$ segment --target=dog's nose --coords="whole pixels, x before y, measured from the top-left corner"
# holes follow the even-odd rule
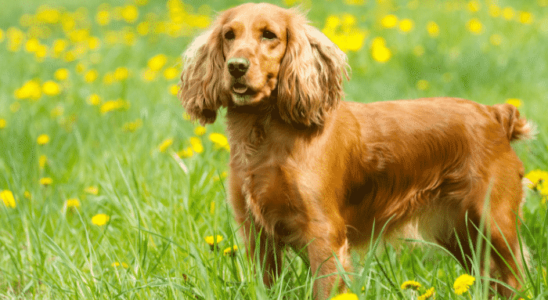
[[[245,58],[240,58],[232,58],[228,60],[228,66],[229,72],[233,77],[237,78],[242,76],[246,73],[248,69],[250,64],[248,60]]]

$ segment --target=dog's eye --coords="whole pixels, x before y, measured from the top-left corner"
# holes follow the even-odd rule
[[[277,37],[274,33],[268,30],[265,30],[262,37],[269,40],[276,39]]]
[[[231,40],[235,38],[235,35],[233,31],[227,31],[229,32],[225,33],[224,37],[226,38],[224,39]]]

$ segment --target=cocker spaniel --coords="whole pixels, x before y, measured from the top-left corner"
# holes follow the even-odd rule
[[[343,102],[343,79],[349,77],[346,55],[324,35],[309,24],[305,17],[295,9],[285,9],[269,4],[249,4],[231,8],[221,13],[209,30],[197,37],[184,54],[180,99],[189,115],[203,124],[213,123],[220,108],[225,106],[230,153],[229,199],[250,253],[258,253],[264,268],[263,281],[270,286],[281,267],[281,249],[286,245],[306,250],[312,271],[318,278],[314,284],[314,297],[324,299],[335,289],[345,289],[337,273],[337,264],[350,271],[349,249],[356,246],[366,246],[378,236],[390,236],[415,228],[424,239],[438,243],[454,255],[464,267],[470,269],[470,260],[479,236],[490,233],[490,244],[484,241],[483,249],[494,249],[487,267],[508,286],[519,290],[523,265],[517,234],[523,192],[522,188],[523,166],[509,143],[529,137],[531,129],[514,106],[507,104],[489,106],[462,99],[436,98],[368,103]],[[504,295],[512,296],[512,290],[501,286],[495,287]],[[486,225],[482,233],[479,228],[483,220]]]

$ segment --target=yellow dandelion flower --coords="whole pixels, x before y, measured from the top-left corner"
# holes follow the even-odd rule
[[[47,186],[52,184],[53,182],[52,178],[48,177],[43,177],[45,178],[40,178],[39,180],[39,184],[42,185]]]
[[[228,146],[228,141],[225,135],[224,135],[220,133],[211,133],[209,136],[209,140],[213,142],[214,143],[216,147],[221,148]]]
[[[98,187],[94,186],[90,186],[86,188],[85,187],[84,192],[92,195],[97,195],[99,191]]]
[[[457,295],[461,295],[469,290],[470,286],[475,282],[475,277],[471,276],[467,274],[463,274],[456,279],[454,283],[454,288],[455,292]]]
[[[179,70],[177,68],[173,67],[170,67],[165,69],[163,74],[166,79],[169,80],[177,78],[179,74]]]
[[[533,15],[529,12],[527,12],[523,11],[519,13],[519,22],[523,24],[531,24],[533,21]]]
[[[530,171],[529,173],[525,175],[525,179],[526,177],[530,182],[527,186],[531,189],[537,188],[539,183],[548,182],[548,172],[543,170],[538,169],[536,170]]]
[[[178,152],[177,151],[177,155],[181,158],[187,158],[193,156],[193,154],[192,147],[188,147],[184,149]]]
[[[187,120],[191,120],[191,116],[186,112],[185,111],[182,115],[183,119],[189,121]]]
[[[47,162],[47,156],[45,155],[41,155],[39,158],[39,165],[40,169],[43,169],[45,166]]]
[[[19,99],[31,99],[36,100],[40,98],[42,93],[41,85],[40,84],[38,80],[29,80],[23,84],[23,86],[15,91],[15,97]]]
[[[194,134],[198,136],[201,136],[205,134],[207,129],[205,127],[201,126],[196,126],[198,127],[194,128]]]
[[[468,10],[472,12],[476,12],[480,10],[481,9],[481,5],[478,1],[474,0],[475,1],[470,1],[468,4]]]
[[[330,299],[333,300],[357,300],[359,299],[357,295],[353,293],[342,293]]]
[[[101,114],[105,114],[107,113],[115,110],[126,109],[130,106],[128,102],[121,99],[116,100],[107,101],[101,105],[100,110]]]
[[[167,138],[169,139],[165,139],[158,147],[159,152],[165,152],[173,143],[173,138]]]
[[[2,129],[6,127],[7,125],[7,121],[5,119],[1,118],[0,119],[0,129]]]
[[[439,26],[436,22],[432,21],[429,21],[427,25],[427,31],[429,35],[429,36],[434,37],[434,38],[439,36],[439,32],[440,30]]]
[[[123,268],[127,268],[129,267],[127,263],[123,262],[122,263],[116,262],[114,262],[110,265],[115,268],[116,267],[122,266]]]
[[[172,84],[174,85],[170,85],[169,89],[170,93],[171,94],[176,96],[178,94],[179,90],[179,86],[176,84]]]
[[[215,235],[217,236],[206,236],[205,239],[206,243],[210,245],[211,246],[215,246],[213,245],[218,244],[223,241],[224,238],[220,235]]]
[[[65,207],[68,209],[73,208],[78,209],[80,206],[80,201],[76,198],[72,198],[67,200],[66,199]]]
[[[495,46],[499,46],[502,42],[502,36],[498,34],[494,34],[492,35],[491,35],[489,40],[491,44]]]
[[[15,208],[16,206],[15,197],[14,199],[13,193],[9,190],[4,190],[0,192],[0,198],[5,206],[9,208]]]
[[[392,54],[391,53],[390,49],[386,47],[385,42],[385,40],[381,37],[377,37],[373,39],[371,47],[371,54],[374,60],[382,63],[386,62],[390,59]]]
[[[97,37],[89,37],[87,41],[88,45],[88,48],[91,50],[96,50],[100,47],[101,43],[101,40]]]
[[[109,24],[110,22],[110,12],[107,10],[99,10],[96,15],[95,18],[96,22],[101,26],[104,26]]]
[[[385,16],[381,19],[381,25],[386,28],[391,28],[395,27],[398,23],[398,17],[392,14],[390,14]]]
[[[51,81],[46,81],[42,86],[42,87],[44,94],[51,96],[53,96],[57,95],[61,93],[61,86],[57,83],[53,81],[49,80]]]
[[[223,254],[223,255],[228,256],[234,256],[237,250],[238,250],[238,246],[236,245],[232,246],[234,247],[228,247],[224,249]]]
[[[108,72],[104,75],[103,79],[103,83],[107,85],[109,85],[113,83],[114,81],[114,74],[110,72]]]
[[[110,218],[108,215],[104,214],[95,214],[97,215],[93,216],[91,220],[92,224],[99,226],[103,226],[103,225],[107,224],[110,219]]]
[[[63,81],[67,79],[69,75],[69,70],[65,68],[59,68],[61,69],[57,69],[54,74],[54,78],[59,81]]]
[[[418,290],[421,286],[421,284],[416,281],[406,281],[401,285],[401,289],[405,290],[408,289]]]
[[[139,35],[144,36],[148,34],[150,30],[150,23],[146,21],[138,24],[136,30]]]
[[[433,286],[432,288],[428,289],[425,293],[417,298],[417,300],[425,300],[430,298],[434,296],[435,290]]]
[[[202,143],[200,139],[196,137],[192,137],[189,139],[192,148],[194,152],[198,153],[198,154],[203,152],[204,150]]]
[[[95,94],[91,94],[87,99],[87,103],[95,106],[100,104],[101,102],[101,97],[99,95]]]
[[[137,19],[139,15],[139,12],[137,7],[132,5],[127,5],[122,9],[121,14],[122,18],[128,23],[134,23]]]
[[[480,34],[483,30],[483,26],[481,22],[476,18],[474,18],[469,21],[468,20],[467,26],[468,30],[474,34]]]
[[[517,108],[519,108],[522,104],[522,103],[521,99],[514,98],[510,98],[505,101],[505,102],[514,106]]]
[[[489,14],[490,16],[495,18],[501,15],[501,11],[500,7],[495,4],[491,4],[489,7]]]
[[[426,80],[419,80],[416,85],[417,89],[421,90],[423,91],[428,89],[430,85],[428,81]]]
[[[129,70],[125,67],[118,67],[114,72],[114,79],[121,81],[127,79],[129,76]]]
[[[399,28],[401,31],[406,33],[411,31],[414,27],[414,22],[410,19],[402,19],[399,23]]]
[[[154,71],[158,71],[166,64],[167,60],[167,56],[164,54],[158,54],[149,59],[147,65],[149,69]]]
[[[143,79],[146,81],[153,81],[156,77],[157,76],[157,72],[153,70],[150,69],[146,69],[143,73]]]
[[[84,80],[89,83],[91,83],[95,81],[98,77],[99,75],[97,71],[97,70],[92,69],[92,70],[87,71],[84,76]]]
[[[212,216],[215,212],[215,206],[216,208],[215,203],[213,200],[210,204],[210,214],[212,214]]]
[[[37,143],[40,145],[44,145],[48,143],[49,143],[50,139],[49,135],[45,134],[41,134],[37,139]]]
[[[511,7],[505,7],[502,11],[502,15],[505,20],[512,20],[514,18],[515,12],[513,8]]]

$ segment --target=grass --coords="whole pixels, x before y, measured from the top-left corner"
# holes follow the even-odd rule
[[[87,1],[83,9],[71,0],[48,3],[62,12],[58,23],[29,25],[40,10],[41,1],[6,2],[0,14],[0,125],[0,182],[0,191],[11,191],[16,207],[0,204],[0,299],[311,299],[313,277],[304,261],[293,251],[286,251],[283,272],[270,290],[261,283],[259,266],[251,264],[240,249],[232,256],[222,255],[223,250],[234,245],[244,248],[226,200],[225,181],[229,152],[208,138],[211,133],[225,133],[222,118],[199,137],[194,132],[197,125],[185,120],[178,99],[169,92],[178,79],[164,76],[165,69],[180,68],[179,56],[203,24],[186,16],[173,36],[169,34],[169,6],[162,2],[137,1],[138,19],[114,20],[117,11],[133,2],[116,1],[106,7],[96,0]],[[521,113],[538,125],[538,139],[514,146],[527,171],[548,169],[548,124],[543,110],[548,102],[547,68],[548,62],[548,10],[547,1],[496,1],[500,15],[495,17],[490,2],[478,2],[480,10],[473,12],[475,2],[445,1],[366,1],[362,6],[328,0],[303,3],[314,26],[324,29],[328,16],[354,15],[355,23],[343,25],[364,33],[363,46],[347,53],[354,74],[345,87],[347,100],[365,102],[433,96],[450,96],[466,98],[487,104],[503,103],[510,98],[519,98]],[[389,245],[363,255],[353,254],[354,276],[348,287],[362,299],[412,299],[434,286],[437,299],[486,299],[489,286],[479,275],[479,261],[485,258],[475,257],[474,275],[477,279],[468,293],[455,295],[452,282],[466,271],[439,247],[411,247],[406,242],[399,251]],[[546,199],[538,191],[528,190],[521,236],[532,256],[521,298],[542,299],[548,298],[546,271],[548,252],[548,225]],[[210,16],[241,1],[210,1],[206,7],[195,1],[183,8],[191,14]],[[414,25],[410,33],[380,25],[386,13],[410,19]],[[389,61],[380,64],[370,55],[374,37],[383,37],[391,54]],[[42,93],[37,99],[25,98],[15,92],[33,79]],[[54,39],[66,38],[69,46],[56,58],[52,56]],[[26,42],[38,32],[40,44],[48,46],[46,57]],[[406,280],[416,280],[423,286],[418,293],[398,288]],[[44,94],[43,84],[51,79],[61,87],[60,93]],[[97,25],[96,15],[99,10],[110,11],[110,24]],[[165,55],[166,63],[151,72],[150,59],[159,54]],[[18,49],[10,49],[15,27],[24,34]],[[431,20],[440,26],[439,36],[431,38],[425,27]],[[205,241],[205,236],[222,235],[215,252]],[[102,227],[91,222],[93,215],[106,214],[110,220]],[[103,113],[109,100],[123,99],[122,107]],[[479,20],[483,26],[476,35],[466,27],[473,18]],[[117,67],[127,68],[129,77],[112,80]],[[70,74],[67,80],[55,79],[54,72],[65,67]],[[85,78],[90,70],[96,70],[99,78],[89,83]],[[149,32],[141,36],[138,25],[148,20]],[[50,143],[38,146],[37,137],[47,133]],[[79,199],[79,208],[67,207],[67,199]],[[90,37],[97,37],[101,45],[91,50]],[[44,176],[54,181],[46,187],[38,182]],[[99,95],[100,103],[89,104],[92,93]],[[184,149],[193,156],[180,158],[175,154]],[[521,11],[533,14],[530,24],[522,15]],[[503,17],[511,7],[514,14],[509,21]],[[74,50],[74,60],[66,61],[66,53]],[[345,34],[339,27],[335,34]],[[498,46],[494,34],[501,38]]]

